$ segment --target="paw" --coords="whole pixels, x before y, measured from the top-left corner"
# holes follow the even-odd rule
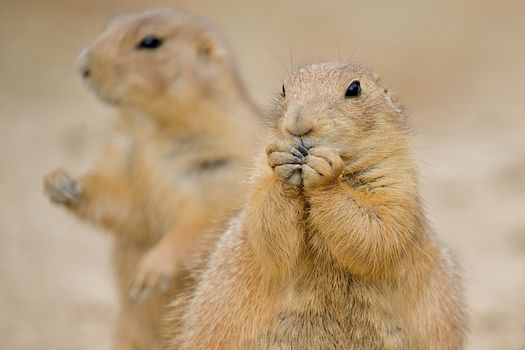
[[[326,186],[338,180],[343,170],[344,164],[338,152],[332,148],[322,147],[315,147],[309,150],[309,154],[302,168],[303,182],[305,189],[313,189]]]
[[[137,267],[131,282],[129,297],[132,302],[138,300],[142,301],[148,299],[151,294],[155,292],[165,292],[170,289],[172,280],[175,273],[178,261],[170,246],[156,245],[151,250],[146,253],[140,261]]]
[[[295,187],[300,185],[302,181],[301,172],[302,166],[308,153],[308,152],[304,147],[292,145],[287,143],[278,141],[267,146],[266,151],[268,158],[268,164],[274,171],[274,172],[283,183]]]
[[[55,203],[70,206],[76,205],[80,201],[81,193],[81,185],[63,169],[58,169],[44,177],[44,191],[51,201]]]

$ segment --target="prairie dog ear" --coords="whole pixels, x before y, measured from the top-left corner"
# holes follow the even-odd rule
[[[387,103],[392,109],[398,113],[402,113],[403,112],[403,108],[400,104],[397,95],[393,94],[388,87],[384,86],[383,87],[383,92],[385,100]]]
[[[197,52],[200,57],[206,60],[214,61],[222,60],[226,55],[226,50],[218,39],[214,34],[207,32],[203,32],[200,36],[198,40],[197,47]]]
[[[390,107],[397,112],[400,113],[402,112],[402,109],[398,101],[398,97],[392,93],[388,87],[384,84],[380,78],[376,73],[372,73],[371,76],[374,81],[378,86],[382,88],[383,95],[385,100]]]

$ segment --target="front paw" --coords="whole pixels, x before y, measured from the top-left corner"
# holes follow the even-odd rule
[[[78,204],[80,200],[82,191],[79,183],[63,169],[57,169],[44,177],[44,192],[52,202],[68,206],[73,206]]]
[[[154,291],[165,292],[169,290],[175,273],[178,262],[172,248],[161,244],[154,247],[143,256],[138,265],[131,281],[129,297],[132,302],[138,300],[142,301],[147,299]]]
[[[281,181],[289,186],[296,187],[300,185],[302,181],[301,169],[305,159],[305,157],[309,152],[301,146],[297,146],[283,142],[278,141],[267,146],[266,151],[268,158],[268,163],[274,172]]]
[[[303,176],[303,184],[305,189],[309,190],[326,186],[338,180],[343,170],[344,164],[338,152],[334,148],[320,147],[314,147],[309,150],[309,154],[302,168]]]

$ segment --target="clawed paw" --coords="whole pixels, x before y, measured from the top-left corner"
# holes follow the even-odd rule
[[[166,247],[161,245],[154,247],[148,252],[144,256],[139,263],[131,282],[130,287],[129,297],[131,301],[142,301],[148,299],[151,294],[155,292],[165,292],[170,289],[177,264],[177,260],[174,254]]]
[[[58,169],[44,177],[44,191],[51,201],[55,203],[70,206],[78,204],[81,196],[81,188],[78,182],[63,169]]]
[[[274,142],[267,147],[266,151],[268,158],[268,163],[278,177],[286,184],[293,186],[299,186],[302,181],[301,169],[307,155],[308,155],[308,151],[302,146],[297,146],[282,142]]]
[[[343,170],[344,164],[338,152],[332,148],[319,146],[308,149],[301,145],[292,144],[278,141],[273,143],[266,148],[266,152],[268,156],[268,163],[273,169],[275,173],[283,182],[292,186],[298,186],[302,184],[306,190],[330,184],[339,178]]]
[[[312,189],[328,185],[339,178],[343,170],[344,164],[339,154],[335,149],[326,147],[315,147],[309,150],[309,154],[302,168],[303,184],[305,189]]]

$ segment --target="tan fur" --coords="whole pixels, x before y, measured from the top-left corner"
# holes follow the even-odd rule
[[[258,163],[246,207],[219,240],[204,269],[197,273],[195,288],[175,300],[169,319],[176,331],[166,328],[172,349],[462,349],[466,327],[461,287],[456,267],[445,250],[437,243],[425,219],[417,189],[417,170],[409,148],[408,128],[403,111],[374,74],[362,66],[351,63],[322,63],[297,68],[285,83],[285,96],[276,102],[273,138],[266,150],[267,156]],[[361,82],[362,95],[345,99],[345,90],[354,79]]]
[[[114,258],[117,281],[121,302],[115,349],[135,349],[154,350],[160,348],[159,323],[166,303],[184,286],[185,272],[180,267],[194,251],[196,242],[205,230],[220,224],[241,202],[248,163],[260,132],[258,115],[246,97],[228,50],[221,39],[206,23],[186,14],[169,10],[155,10],[142,13],[121,15],[112,21],[104,32],[79,58],[79,68],[86,77],[86,81],[102,99],[117,107],[120,112],[115,138],[108,146],[98,166],[88,174],[75,180],[63,170],[57,170],[46,177],[44,188],[52,201],[63,205],[80,218],[106,228],[115,234]],[[164,41],[157,49],[137,49],[138,42],[151,34]]]

